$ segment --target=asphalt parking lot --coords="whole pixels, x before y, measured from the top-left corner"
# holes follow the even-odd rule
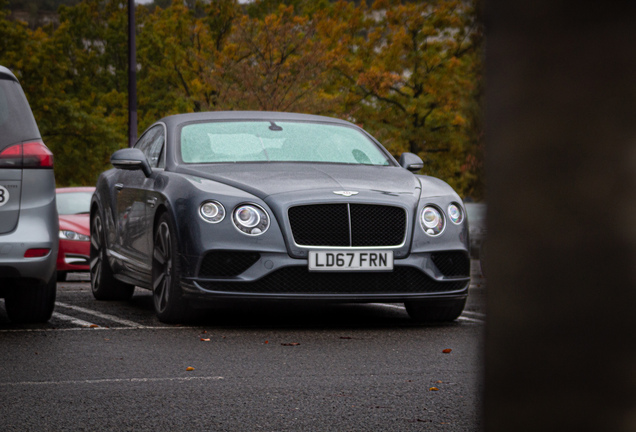
[[[399,430],[480,430],[481,354],[484,323],[486,281],[480,277],[478,263],[473,262],[473,277],[467,309],[454,324],[423,325],[412,322],[401,304],[349,304],[341,305],[283,304],[232,304],[210,310],[188,325],[171,326],[160,323],[153,314],[151,293],[138,289],[130,302],[99,302],[93,299],[85,277],[59,284],[55,314],[47,325],[16,325],[9,323],[0,306],[0,384],[3,402],[0,406],[0,419],[4,430],[330,430],[336,431]]]

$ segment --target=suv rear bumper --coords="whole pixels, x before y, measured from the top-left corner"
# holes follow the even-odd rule
[[[58,247],[59,223],[53,195],[50,201],[41,206],[21,209],[19,221],[15,230],[10,233],[0,235],[0,282],[0,296],[4,296],[7,288],[10,288],[11,283],[6,283],[8,279],[27,279],[32,282],[47,283],[51,278],[56,268],[56,262]],[[45,257],[29,258],[23,257],[28,249],[51,249]]]

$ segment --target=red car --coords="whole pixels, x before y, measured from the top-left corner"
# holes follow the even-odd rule
[[[56,199],[59,218],[59,247],[57,261],[57,271],[58,281],[65,281],[68,272],[89,272],[90,238],[90,201],[95,188],[91,187],[56,188]]]

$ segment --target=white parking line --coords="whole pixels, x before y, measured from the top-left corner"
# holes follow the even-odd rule
[[[158,326],[156,327],[150,326],[144,327],[84,327],[62,328],[19,329],[0,329],[0,333],[34,332],[57,332],[80,331],[96,331],[103,330],[107,331],[128,330],[136,330],[140,329],[155,330],[167,330],[190,329],[195,329],[199,327],[185,326]]]
[[[485,323],[485,321],[483,320],[472,318],[467,317],[463,316],[461,316],[457,318],[459,320],[471,322],[480,323]]]
[[[52,317],[58,319],[65,321],[67,321],[73,324],[83,327],[90,327],[95,325],[95,324],[85,321],[66,315],[57,312],[53,312]]]
[[[136,328],[146,328],[147,326],[131,321],[120,318],[115,316],[84,308],[59,302],[56,302],[56,306],[58,306],[70,309],[105,319],[124,325]]]
[[[459,320],[478,323],[485,323],[485,319],[486,315],[482,313],[470,311],[463,311],[461,316],[457,319]],[[377,303],[371,303],[371,305],[381,306],[386,307],[403,310],[406,310],[405,307],[391,304]],[[472,315],[474,317],[469,317]],[[462,316],[467,315],[469,316]]]
[[[225,378],[220,376],[204,377],[198,377],[193,377],[161,378],[130,378],[108,379],[82,380],[56,381],[27,381],[11,383],[0,383],[0,388],[5,387],[31,386],[44,385],[66,385],[89,384],[116,383],[134,383],[157,382],[174,382],[197,381],[220,380]]]
[[[463,314],[470,316],[474,316],[475,317],[484,319],[486,316],[486,314],[473,311],[465,311],[467,310],[463,311]]]

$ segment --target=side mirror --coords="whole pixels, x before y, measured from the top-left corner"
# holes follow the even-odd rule
[[[416,172],[422,169],[424,165],[423,161],[420,157],[413,153],[408,152],[404,152],[401,156],[399,162],[402,167],[412,172]]]
[[[110,160],[112,165],[118,169],[131,170],[142,170],[145,176],[148,177],[152,174],[152,170],[145,156],[141,150],[133,148],[125,148],[117,151],[112,155]]]

